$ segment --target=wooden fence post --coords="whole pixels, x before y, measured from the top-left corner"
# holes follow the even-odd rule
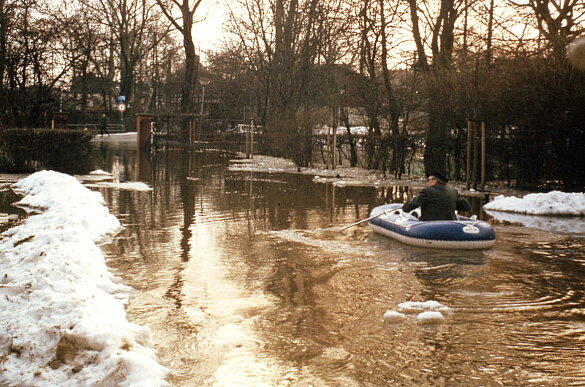
[[[483,191],[485,187],[485,183],[486,161],[486,126],[485,121],[482,121],[481,126],[481,166],[480,185],[480,189]]]
[[[473,146],[472,148],[473,136],[473,122],[470,120],[468,120],[467,125],[467,143],[466,166],[466,189],[470,189],[471,185],[472,165],[472,152]]]

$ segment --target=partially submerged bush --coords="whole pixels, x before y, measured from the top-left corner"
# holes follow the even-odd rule
[[[67,173],[85,173],[90,169],[91,148],[90,141],[92,137],[91,132],[72,130],[48,129],[32,129],[0,129],[0,172],[9,173],[27,173],[45,169],[49,169]]]

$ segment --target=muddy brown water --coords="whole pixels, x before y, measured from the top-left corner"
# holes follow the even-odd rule
[[[514,225],[496,225],[498,242],[491,250],[459,251],[416,248],[372,234],[366,227],[355,227],[342,233],[337,228],[367,217],[372,207],[386,202],[404,200],[411,195],[410,188],[337,187],[313,183],[311,176],[228,171],[230,156],[221,152],[186,152],[170,149],[150,154],[138,154],[134,146],[101,143],[99,168],[110,170],[118,162],[125,166],[125,179],[142,181],[154,187],[152,192],[101,189],[110,211],[120,219],[125,229],[105,248],[108,264],[121,281],[135,289],[127,309],[129,320],[151,328],[160,362],[170,369],[168,381],[174,386],[412,386],[585,385],[585,240],[582,235],[557,234]],[[413,315],[394,325],[381,319],[386,310],[394,310],[400,302],[435,300],[449,307],[453,313],[441,325],[418,325]],[[481,217],[481,202],[475,202],[473,211]]]

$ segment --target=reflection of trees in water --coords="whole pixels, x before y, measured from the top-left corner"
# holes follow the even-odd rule
[[[124,227],[119,237],[115,239],[114,246],[107,246],[116,250],[116,255],[121,262],[116,263],[128,272],[133,286],[137,288],[146,287],[157,275],[159,270],[164,263],[158,263],[162,258],[173,254],[166,249],[173,249],[173,242],[176,238],[174,234],[176,221],[182,212],[181,202],[180,189],[176,175],[172,168],[156,168],[156,163],[161,161],[154,158],[150,160],[155,167],[145,173],[144,165],[145,161],[143,153],[138,157],[136,149],[108,144],[100,150],[104,152],[102,160],[102,169],[109,170],[118,162],[125,166],[127,179],[133,181],[138,180],[138,171],[140,180],[151,185],[154,190],[149,192],[140,192],[110,189],[102,189],[101,191],[113,214],[120,220]],[[166,160],[163,165],[180,165],[180,163]],[[175,160],[172,155],[165,155]]]
[[[276,312],[265,315],[259,322],[259,330],[267,334],[267,350],[276,352],[287,360],[291,359],[306,364],[308,360],[319,356],[327,345],[326,343],[336,341],[332,335],[330,310],[322,304],[323,289],[328,288],[332,278],[340,273],[343,269],[335,265],[334,257],[314,251],[295,243],[285,242],[272,247],[272,255],[260,264],[270,266],[270,273],[265,280],[266,286],[265,291],[273,295],[276,300],[275,306]],[[251,268],[259,262],[249,262]],[[332,298],[327,303],[336,301]]]
[[[375,188],[367,187],[338,187],[332,184],[316,184],[312,182],[313,176],[284,174],[269,174],[273,179],[277,179],[282,182],[278,184],[261,179],[267,174],[256,173],[249,178],[253,180],[254,187],[253,194],[256,198],[253,204],[253,209],[264,211],[269,228],[280,229],[312,229],[327,226],[339,226],[350,220],[362,217],[367,217],[376,192]],[[231,182],[235,186],[241,183],[236,180]]]
[[[484,266],[488,264],[489,258],[484,250],[448,250],[430,249],[413,247],[405,253],[404,260],[406,262],[417,265],[413,272],[417,279],[424,285],[425,289],[423,296],[429,299],[438,296],[451,293],[461,282],[466,283],[467,280],[478,275],[483,275]]]
[[[411,187],[405,186],[388,186],[378,188],[376,194],[376,201],[377,205],[381,204],[390,203],[396,203],[405,202],[413,196]]]
[[[95,169],[101,169],[111,173],[114,173],[118,166],[122,166],[125,172],[127,180],[136,180],[137,172],[137,163],[138,153],[135,148],[123,143],[119,144],[113,143],[95,143],[95,156],[92,160],[94,170]]]
[[[541,271],[541,274],[537,276],[527,276],[527,280],[536,285],[535,288],[540,289],[543,297],[565,291],[571,289],[579,296],[581,305],[585,304],[585,287],[582,280],[585,276],[585,240],[571,236],[562,238],[551,242],[537,242],[531,241],[520,247],[520,254],[529,257],[530,261],[537,265]],[[571,308],[578,307],[573,304]],[[575,302],[574,296],[571,301]]]
[[[520,381],[522,377],[503,372],[524,362],[520,344],[524,340],[533,354],[539,344],[555,338],[545,329],[542,338],[536,339],[530,333],[540,333],[539,328],[527,329],[526,322],[546,323],[545,314],[558,328],[561,317],[572,318],[569,306],[574,301],[577,309],[583,304],[580,283],[583,273],[582,267],[575,269],[579,257],[568,247],[529,245],[529,261],[526,251],[512,252],[500,247],[495,260],[492,251],[446,252],[410,247],[389,249],[389,258],[400,270],[379,270],[379,255],[355,258],[325,249],[268,237],[257,231],[272,230],[312,231],[332,224],[337,226],[366,217],[373,206],[390,201],[405,201],[414,191],[407,187],[337,187],[330,184],[314,184],[311,176],[226,171],[229,156],[170,150],[149,155],[151,169],[140,167],[140,178],[155,189],[148,193],[102,189],[107,202],[126,228],[115,242],[116,262],[130,285],[144,291],[147,302],[160,306],[155,318],[145,312],[145,319],[157,319],[178,349],[197,339],[198,327],[184,305],[186,279],[182,266],[198,246],[194,222],[220,222],[225,243],[234,249],[233,262],[241,260],[244,265],[234,267],[244,286],[262,286],[276,307],[250,311],[259,330],[267,336],[262,349],[321,371],[348,375],[365,384],[440,384],[442,374],[464,385],[471,375],[485,382],[494,375],[482,374],[472,362],[481,359],[506,381]],[[401,301],[435,299],[456,310],[452,320],[437,328],[419,328],[415,323],[389,327],[380,322],[383,312]],[[514,309],[546,297],[546,292],[564,300],[543,311]],[[326,356],[335,349],[345,350],[339,358]],[[508,326],[520,326],[527,330],[510,332]],[[132,153],[121,155],[122,160],[132,160]],[[161,293],[151,297],[147,291],[154,290]],[[575,296],[563,298],[569,291],[575,291]],[[577,349],[583,346],[568,339]],[[543,248],[551,256],[541,255]],[[343,369],[349,363],[353,369]]]
[[[117,247],[122,254],[129,255],[133,252],[145,262],[135,262],[136,267],[142,267],[146,273],[156,270],[156,265],[150,265],[162,256],[177,256],[184,262],[189,260],[191,245],[198,243],[193,240],[192,226],[198,201],[205,200],[210,211],[227,215],[235,222],[246,221],[249,237],[259,229],[314,229],[326,226],[339,226],[367,217],[372,207],[383,202],[400,202],[408,199],[412,195],[410,187],[338,187],[331,184],[314,184],[311,176],[302,175],[230,172],[225,170],[231,155],[223,153],[205,153],[171,149],[161,152],[139,154],[133,149],[109,145],[102,148],[104,165],[114,165],[116,156],[124,164],[129,181],[139,179],[150,184],[154,190],[149,193],[109,190],[102,191],[127,228],[122,232],[129,237],[117,239]],[[177,295],[183,286],[179,274],[168,294]],[[177,249],[176,255],[171,251],[161,251]]]
[[[181,259],[185,262],[189,260],[190,241],[192,237],[191,226],[195,212],[194,197],[194,185],[186,178],[190,176],[193,162],[192,152],[180,152],[179,169],[180,183],[180,197],[183,210],[183,222],[180,228],[181,238],[180,246],[181,250]]]

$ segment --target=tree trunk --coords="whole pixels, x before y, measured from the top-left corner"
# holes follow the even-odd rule
[[[443,108],[442,96],[438,93],[431,93],[429,104],[429,120],[426,135],[426,143],[424,153],[424,158],[425,174],[430,174],[434,171],[438,171],[444,173],[447,169],[447,153],[448,149],[447,130],[447,119],[446,114]]]
[[[194,104],[195,99],[193,94],[197,91],[196,82],[198,75],[198,57],[196,53],[195,47],[191,32],[192,30],[192,19],[191,22],[185,20],[185,24],[183,38],[183,42],[185,54],[185,67],[184,80],[181,93],[181,105],[183,113],[192,113],[195,107]]]
[[[426,142],[424,154],[424,163],[426,175],[435,171],[446,172],[447,166],[449,112],[450,108],[446,100],[447,94],[444,90],[444,79],[448,76],[452,66],[452,56],[454,41],[454,28],[458,13],[453,0],[441,0],[440,9],[435,21],[431,27],[432,31],[431,45],[433,62],[432,70],[429,65],[419,27],[418,8],[415,0],[409,0],[410,13],[413,26],[413,35],[418,55],[418,66],[427,77],[427,86],[429,110],[428,126],[426,132]]]
[[[389,55],[388,52],[388,45],[386,29],[386,20],[384,10],[384,2],[380,0],[380,6],[381,13],[380,17],[381,25],[382,69],[384,85],[389,114],[389,121],[392,138],[392,157],[391,172],[393,172],[395,178],[400,178],[404,169],[405,159],[404,142],[400,132],[399,124],[400,108],[394,90],[387,59]]]
[[[126,103],[130,102],[133,96],[134,75],[134,71],[133,66],[129,64],[127,60],[124,60],[121,68],[120,83],[120,95],[125,96],[126,98]]]

